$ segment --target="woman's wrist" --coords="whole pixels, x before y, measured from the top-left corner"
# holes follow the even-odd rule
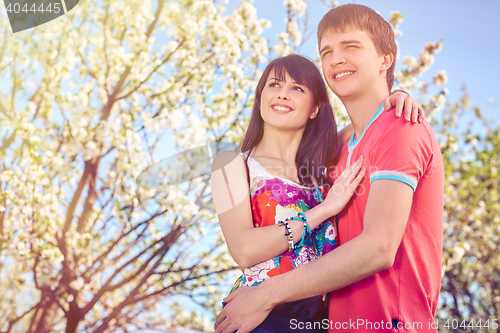
[[[307,219],[310,228],[313,230],[323,222],[330,217],[334,215],[336,215],[331,213],[331,207],[329,207],[329,203],[324,202],[320,203],[320,204],[304,213]]]
[[[330,217],[336,215],[342,211],[344,207],[340,207],[337,203],[324,202],[325,206],[327,206],[329,209],[329,213],[328,217]]]

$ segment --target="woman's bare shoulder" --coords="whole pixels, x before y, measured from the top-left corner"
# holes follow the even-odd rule
[[[222,168],[230,164],[231,164],[237,166],[237,167],[241,165],[243,168],[245,162],[243,158],[238,152],[232,151],[223,151],[219,153],[218,153],[214,159],[212,165],[212,171],[214,171]]]

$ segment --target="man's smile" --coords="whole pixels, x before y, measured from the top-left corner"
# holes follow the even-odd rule
[[[349,76],[353,74],[355,72],[353,71],[344,71],[333,75],[333,78],[336,80],[338,80]]]

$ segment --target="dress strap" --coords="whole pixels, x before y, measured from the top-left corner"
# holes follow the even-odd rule
[[[251,157],[249,157],[245,154],[241,152],[239,153],[243,158],[245,160],[248,158],[247,162],[250,174],[250,184],[255,177],[268,178],[272,176],[260,163]]]

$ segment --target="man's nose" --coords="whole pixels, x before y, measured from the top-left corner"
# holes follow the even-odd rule
[[[334,58],[331,64],[334,66],[337,66],[345,64],[346,62],[345,58],[342,57],[342,56],[338,56]]]

